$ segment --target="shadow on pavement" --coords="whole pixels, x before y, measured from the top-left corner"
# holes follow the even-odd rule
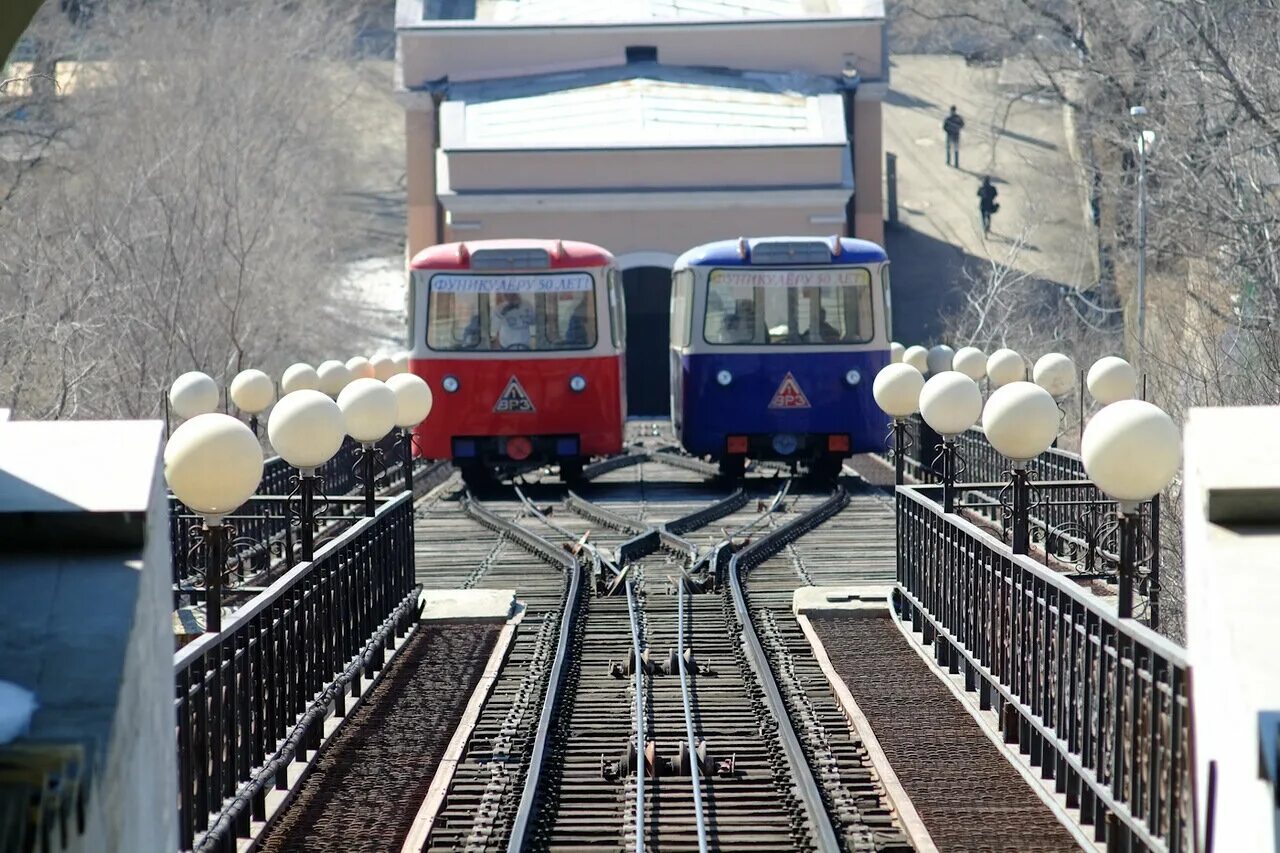
[[[935,343],[942,337],[948,320],[955,317],[964,307],[964,288],[972,286],[970,278],[981,277],[992,261],[969,254],[958,247],[902,224],[885,224],[885,245],[892,266],[893,338],[905,345]],[[1034,289],[1048,306],[1059,299],[1065,285],[1047,279],[1027,277],[1016,286]]]

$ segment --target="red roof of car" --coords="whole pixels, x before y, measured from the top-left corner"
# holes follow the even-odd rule
[[[612,254],[597,245],[578,241],[543,239],[490,239],[449,243],[427,247],[414,256],[410,264],[410,269],[470,269],[470,253],[480,249],[516,248],[521,249],[541,248],[546,250],[551,260],[550,268],[555,269],[602,266],[614,260]]]

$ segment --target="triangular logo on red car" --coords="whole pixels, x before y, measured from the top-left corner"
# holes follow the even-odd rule
[[[517,379],[513,374],[492,410],[497,413],[530,413],[535,412],[535,408],[530,398]]]

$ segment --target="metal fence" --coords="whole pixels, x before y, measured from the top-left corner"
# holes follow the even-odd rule
[[[266,460],[257,494],[225,519],[235,532],[229,547],[228,571],[239,581],[261,577],[268,570],[291,567],[298,557],[297,471],[278,456]],[[362,487],[355,474],[359,444],[347,438],[336,455],[317,471],[323,484],[316,501],[321,529],[317,544],[346,528],[362,510],[360,503],[344,497]],[[203,519],[170,495],[170,526],[171,560],[176,594],[203,577],[206,562],[199,530]],[[403,449],[392,434],[378,444],[383,455],[377,483],[382,494],[400,492],[406,483]],[[435,484],[434,472],[449,465],[415,458],[415,490]]]
[[[1119,562],[1117,504],[1090,480],[1079,455],[1053,447],[1026,465],[1031,479],[1032,500],[1029,509],[1031,537],[1046,564],[1065,563],[1072,565],[1079,576],[1115,580]],[[958,461],[956,477],[958,508],[975,512],[997,527],[1002,538],[1011,538],[1011,508],[1005,492],[1012,463],[998,453],[980,429],[972,428],[956,437]],[[1160,625],[1160,501],[1158,496],[1139,505],[1139,593],[1147,602],[1146,617],[1152,628]],[[942,481],[941,463],[936,452],[942,438],[916,414],[908,420],[908,448],[904,456],[906,473],[921,483],[937,483]]]
[[[1191,849],[1194,834],[1190,777],[1187,663],[1183,649],[1133,620],[1123,620],[1076,584],[1026,557],[1014,555],[1001,541],[954,514],[942,513],[936,486],[897,488],[898,551],[895,608],[933,646],[939,664],[964,675],[966,689],[978,691],[981,708],[995,710],[1008,742],[1016,745],[1079,813],[1081,820],[1109,850],[1183,851]]]
[[[1010,464],[991,444],[982,430],[974,427],[955,437],[960,462],[956,478],[969,482],[992,482],[1004,480]],[[939,482],[942,475],[940,462],[934,460],[942,437],[929,427],[918,413],[908,418],[908,447],[904,456],[907,474],[923,482]],[[1056,448],[1051,448],[1027,464],[1027,469],[1033,479],[1051,481],[1088,480],[1080,455]]]
[[[415,610],[412,497],[406,494],[383,502],[373,518],[365,518],[317,553],[315,561],[297,565],[229,617],[222,632],[202,636],[175,654],[177,737],[179,764],[179,844],[182,851],[234,849],[234,839],[247,837],[251,819],[265,819],[266,790],[271,786],[285,787],[285,768],[297,753],[319,748],[324,719],[331,707],[338,716],[345,714],[344,686],[350,683],[352,696],[360,696],[361,678],[381,668],[384,653],[394,634],[404,633]]]

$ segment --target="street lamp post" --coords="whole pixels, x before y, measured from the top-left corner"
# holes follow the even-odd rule
[[[413,429],[427,418],[431,410],[433,400],[430,388],[420,376],[410,373],[397,373],[387,378],[386,385],[393,391],[396,401],[396,411],[395,424],[398,429],[405,475],[405,487],[407,492],[413,495]]]
[[[1105,407],[1088,424],[1081,445],[1082,455],[1087,473],[1100,489],[1118,502],[1119,599],[1118,613],[1121,618],[1132,618],[1134,583],[1139,557],[1139,508],[1141,503],[1151,499],[1169,485],[1178,469],[1181,459],[1180,435],[1177,428],[1167,413],[1152,404],[1137,400],[1121,400]]]
[[[303,389],[286,395],[273,409],[267,424],[268,437],[275,451],[289,464],[298,470],[301,559],[308,562],[314,558],[315,510],[314,506],[316,470],[335,455],[342,443],[345,435],[345,424],[341,410],[335,402],[322,392],[312,389]]]
[[[902,485],[904,481],[904,463],[906,446],[906,419],[919,410],[920,395],[925,383],[921,371],[909,363],[899,362],[887,365],[877,375],[873,383],[873,396],[879,406],[892,420],[893,453],[895,468],[895,485]]]
[[[263,458],[261,446],[249,428],[235,418],[220,413],[206,413],[190,419],[174,431],[165,448],[164,463],[166,481],[176,497],[186,506],[204,518],[201,532],[205,542],[206,561],[205,574],[206,630],[214,633],[221,631],[221,599],[222,577],[226,570],[230,529],[224,518],[242,505],[252,496],[261,481]]]
[[[343,388],[337,398],[337,403],[342,412],[348,435],[361,444],[360,461],[364,491],[365,516],[371,517],[376,513],[375,486],[378,459],[381,453],[377,443],[387,435],[395,424],[397,409],[396,394],[386,384],[373,378],[366,377],[354,380]]]
[[[1059,411],[1056,403],[1048,391],[1035,384],[1021,380],[1005,384],[992,393],[983,412],[982,420],[985,433],[996,450],[1012,462],[1011,481],[1012,551],[1016,554],[1028,554],[1030,545],[1030,480],[1026,464],[1048,449],[1057,436],[1059,421]]]
[[[981,391],[973,379],[955,370],[948,370],[937,373],[925,383],[919,395],[920,410],[923,418],[930,427],[943,438],[939,448],[942,465],[944,512],[951,513],[955,508],[955,483],[957,472],[957,460],[955,437],[973,426],[981,414],[983,406]]]
[[[1144,106],[1139,105],[1130,108],[1130,115],[1138,126],[1137,145],[1139,157],[1138,192],[1138,250],[1137,273],[1137,354],[1140,359],[1145,347],[1145,301],[1146,279],[1147,218],[1146,163],[1149,148],[1155,140],[1155,132],[1141,128],[1142,121],[1149,113]]]

